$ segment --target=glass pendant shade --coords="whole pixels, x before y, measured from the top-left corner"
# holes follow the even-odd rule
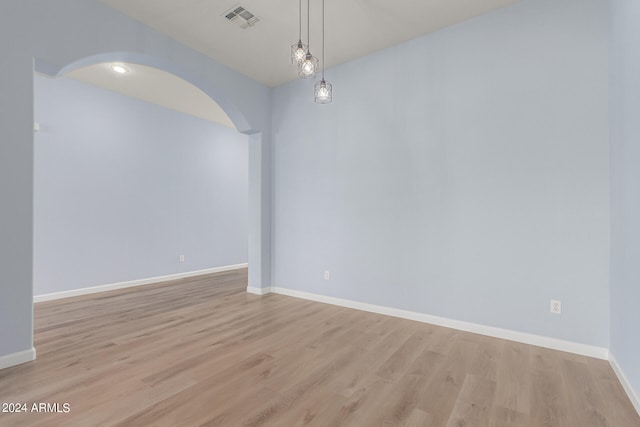
[[[321,81],[316,83],[314,87],[314,99],[316,103],[324,104],[332,102],[332,85],[323,79]]]
[[[307,51],[308,51],[308,46],[304,44],[299,39],[298,43],[291,46],[291,62],[295,65],[299,65],[305,60]]]
[[[317,58],[316,58],[309,52],[307,52],[304,61],[299,64],[299,68],[298,73],[299,77],[306,79],[315,78],[317,74],[319,66],[319,62]]]

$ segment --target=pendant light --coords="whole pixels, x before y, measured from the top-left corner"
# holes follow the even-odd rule
[[[318,59],[313,56],[310,52],[309,46],[308,45],[304,60],[299,64],[298,69],[298,74],[300,78],[306,79],[315,78],[317,74],[318,66]],[[308,34],[307,41],[309,44],[310,38],[310,0],[308,0],[307,19],[307,26]]]
[[[322,79],[314,85],[314,101],[321,104],[332,103],[332,85],[325,81],[324,75],[325,63],[325,0],[322,0]]]
[[[291,46],[291,60],[292,64],[296,65],[300,65],[305,59],[308,49],[308,45],[302,43],[301,37],[302,27],[302,0],[299,0],[299,39],[297,43]]]

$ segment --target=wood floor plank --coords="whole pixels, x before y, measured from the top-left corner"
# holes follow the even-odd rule
[[[385,396],[375,409],[370,411],[362,424],[365,425],[403,426],[411,422],[411,418],[416,410],[420,397],[420,392],[427,382],[427,378],[423,376],[410,375],[406,375],[388,386],[388,391]]]
[[[502,361],[503,353],[503,348],[505,345],[505,340],[493,339],[486,337],[480,337],[480,341],[478,343],[478,350],[475,355],[472,365],[469,372],[474,375],[496,380],[498,373],[498,368],[504,366],[504,361]]]
[[[414,409],[404,425],[407,427],[433,427],[433,419],[430,415],[425,412],[418,409]]]
[[[604,399],[596,385],[594,380],[586,364],[580,361],[564,360],[563,365],[562,375],[565,387],[565,391],[571,412],[575,414],[575,418],[568,424],[578,427],[584,425],[593,425],[603,427],[613,427],[612,421],[613,417],[608,417],[606,413],[607,411]]]
[[[447,423],[447,427],[457,427],[464,426],[485,427],[489,425],[496,386],[495,381],[479,376],[469,374],[466,377],[458,398]]]
[[[247,270],[239,270],[35,304],[35,338],[38,360],[0,371],[0,402],[70,403],[71,413],[0,413],[0,425],[33,427],[152,426],[334,426],[519,427],[639,427],[640,419],[607,362],[406,320],[273,294],[262,296],[246,294]]]
[[[497,371],[497,386],[495,400],[495,405],[501,407],[517,412],[526,414],[530,414],[530,400],[531,380],[529,366],[530,368],[530,346],[523,344],[512,342],[506,342],[503,346],[499,365]]]
[[[390,386],[389,382],[378,377],[372,374],[362,381],[358,390],[342,404],[336,413],[328,414],[326,426],[337,427],[359,426],[366,427],[365,419],[373,412],[385,401],[387,391]]]
[[[531,418],[530,422],[533,427],[569,427],[571,419],[576,417],[571,411],[568,405],[568,401],[560,369],[553,369],[539,368],[531,370],[530,403],[530,409],[529,414]],[[553,354],[545,351],[544,351],[548,356]],[[561,367],[561,360],[558,360],[559,364]],[[545,357],[545,366],[547,361]]]
[[[418,408],[432,415],[434,425],[439,426],[445,426],[449,419],[452,411],[455,405],[473,360],[474,355],[477,349],[477,344],[468,341],[456,340],[451,349],[447,354],[445,359],[423,389],[419,401]]]
[[[489,426],[490,427],[530,427],[529,416],[507,408],[493,405]]]
[[[412,335],[403,343],[389,356],[378,370],[376,375],[388,380],[397,380],[403,376],[411,366],[412,363],[418,358],[425,346],[423,341],[418,337]]]

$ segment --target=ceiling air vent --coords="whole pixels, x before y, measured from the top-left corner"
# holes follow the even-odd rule
[[[260,19],[252,13],[247,10],[242,6],[236,5],[224,13],[223,15],[228,21],[237,23],[241,28],[246,29],[254,26]]]

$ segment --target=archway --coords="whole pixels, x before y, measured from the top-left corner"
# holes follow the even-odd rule
[[[249,136],[249,218],[248,241],[248,262],[249,268],[248,291],[255,293],[264,293],[270,287],[270,238],[270,183],[262,179],[269,173],[265,169],[265,140],[261,129],[251,123],[248,117],[231,99],[227,91],[234,88],[221,87],[211,78],[195,73],[176,63],[148,54],[133,52],[108,52],[87,56],[60,67],[53,66],[36,58],[34,62],[34,71],[53,77],[58,77],[77,69],[91,65],[107,62],[128,62],[153,67],[172,74],[186,81],[200,89],[216,102],[227,114],[239,132]]]
[[[250,135],[262,131],[253,128],[246,116],[229,98],[222,90],[209,80],[201,76],[196,75],[180,65],[163,60],[147,54],[124,52],[112,52],[85,57],[60,68],[56,69],[36,60],[35,67],[36,71],[56,77],[61,76],[76,69],[100,63],[117,62],[127,62],[139,64],[159,69],[179,77],[200,89],[222,107],[237,128],[239,132]]]

